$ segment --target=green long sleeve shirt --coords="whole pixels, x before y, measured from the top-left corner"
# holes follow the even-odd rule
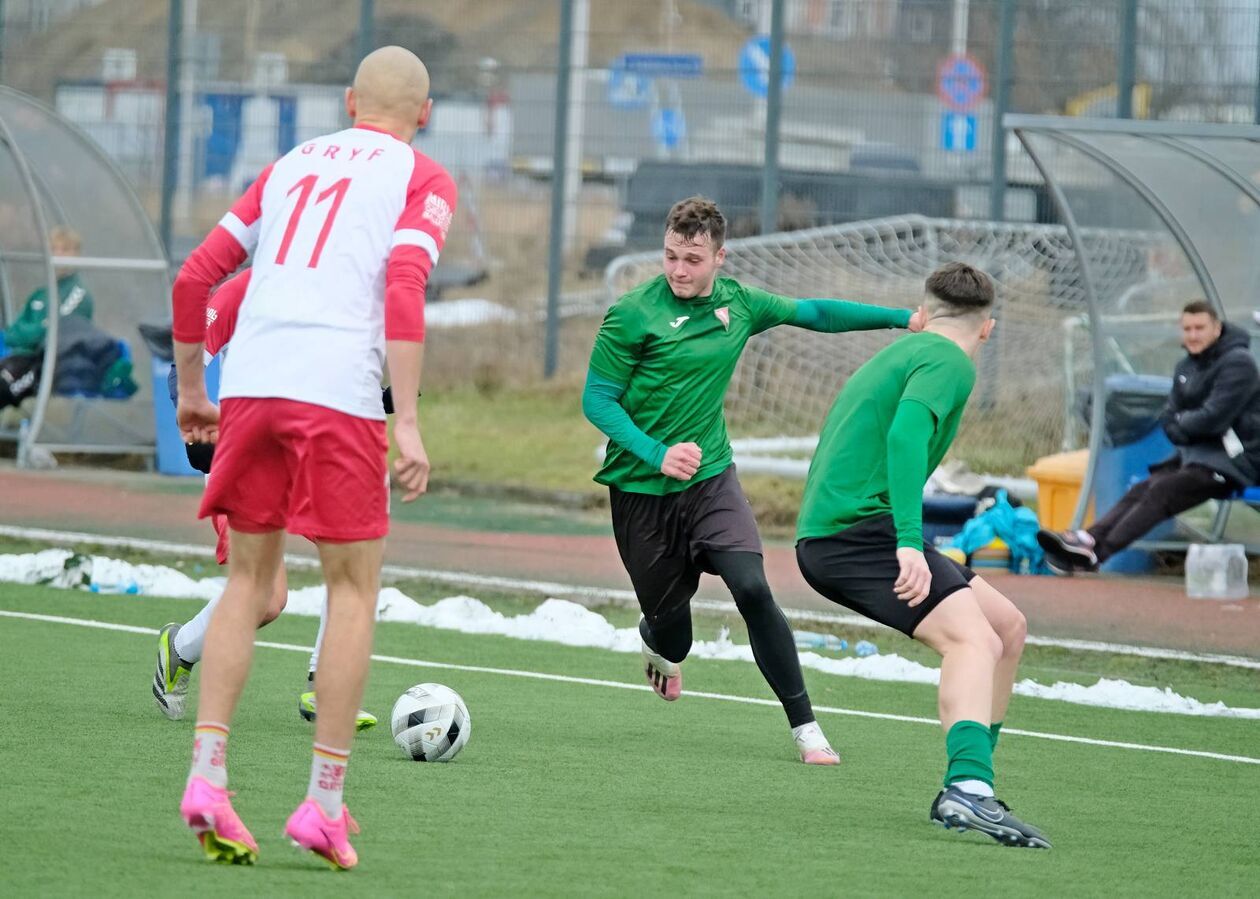
[[[42,286],[31,294],[17,318],[4,332],[4,340],[9,353],[37,353],[43,349],[46,340],[48,315],[47,289]],[[93,314],[93,299],[75,272],[59,277],[57,284],[59,313],[61,317],[76,315],[91,321]]]

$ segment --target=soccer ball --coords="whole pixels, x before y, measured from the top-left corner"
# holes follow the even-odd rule
[[[391,714],[391,727],[395,742],[409,758],[417,761],[444,762],[452,760],[468,742],[471,728],[471,719],[465,703],[455,691],[441,684],[423,683],[410,688],[396,701]]]

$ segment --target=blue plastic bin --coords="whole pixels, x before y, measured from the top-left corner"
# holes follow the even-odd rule
[[[157,469],[160,473],[175,476],[202,476],[200,472],[189,465],[185,448],[176,423],[176,411],[168,390],[168,376],[172,362],[152,357],[153,395],[155,422]],[[206,370],[206,382],[210,400],[218,401],[220,358],[215,358]]]

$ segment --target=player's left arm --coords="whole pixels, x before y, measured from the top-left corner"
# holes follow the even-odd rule
[[[891,308],[837,299],[792,299],[752,287],[744,287],[752,312],[753,332],[757,333],[782,324],[786,324],[818,332],[830,333],[895,328],[908,328],[921,331],[922,325],[910,310]]]
[[[440,257],[457,203],[457,187],[444,169],[422,167],[418,158],[416,171],[408,187],[405,207],[396,225],[386,271],[385,312],[386,353],[392,394],[395,398],[394,440],[400,454],[395,462],[395,470],[405,489],[404,502],[413,500],[427,490],[429,462],[421,439],[415,400],[419,393],[423,356],[425,295],[429,276]]]

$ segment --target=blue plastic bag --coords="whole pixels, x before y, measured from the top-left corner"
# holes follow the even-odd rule
[[[997,490],[991,506],[968,521],[953,539],[951,545],[969,556],[998,537],[1007,544],[1010,554],[1010,570],[1017,573],[1034,574],[1051,574],[1036,538],[1040,526],[1036,515],[1027,507],[1013,507],[1009,501],[1007,490]]]

